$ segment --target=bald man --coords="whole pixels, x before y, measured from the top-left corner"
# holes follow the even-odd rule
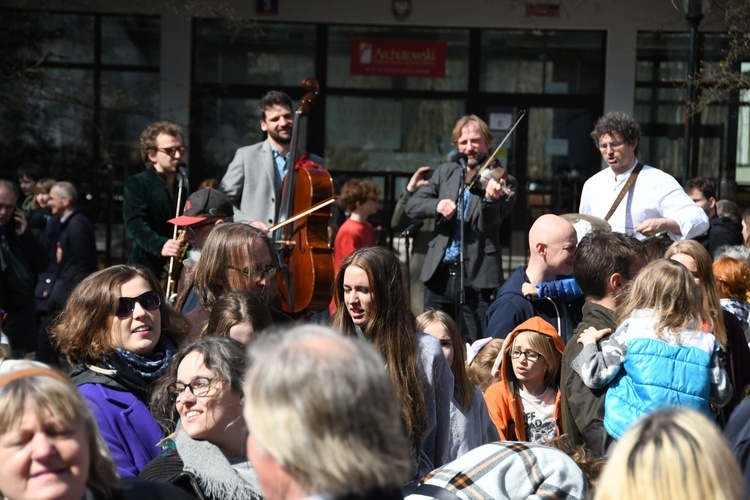
[[[523,283],[538,284],[570,276],[573,272],[573,258],[577,243],[577,236],[574,228],[568,221],[556,215],[546,214],[536,219],[529,232],[530,259],[528,265],[518,267],[500,289],[494,302],[489,308],[485,317],[485,332],[487,336],[504,339],[517,325],[534,316],[540,316],[554,326],[565,342],[569,339],[581,315],[582,299],[566,305],[558,299],[548,299],[531,301],[525,298],[521,290]]]

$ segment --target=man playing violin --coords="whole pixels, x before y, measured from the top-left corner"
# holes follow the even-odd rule
[[[463,314],[467,335],[472,340],[483,337],[483,317],[496,291],[503,281],[499,236],[502,222],[511,213],[516,200],[511,194],[518,184],[513,176],[490,178],[483,189],[469,189],[466,184],[471,184],[478,168],[487,160],[492,139],[488,125],[476,115],[467,115],[458,120],[452,134],[453,143],[460,154],[466,155],[465,185],[461,187],[461,164],[454,162],[444,163],[438,167],[428,183],[415,192],[407,203],[406,212],[409,217],[421,219],[436,218],[437,222],[425,259],[420,278],[425,283],[424,307],[443,310],[458,321],[457,305],[460,301],[459,272],[461,243],[460,226],[464,221],[464,295]],[[465,201],[463,214],[457,213],[460,200]]]

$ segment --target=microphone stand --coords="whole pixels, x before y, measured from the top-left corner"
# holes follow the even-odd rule
[[[460,227],[459,228],[459,246],[458,273],[459,300],[456,306],[457,310],[455,316],[460,329],[464,321],[464,312],[465,296],[464,281],[465,277],[464,264],[464,242],[465,220],[466,212],[465,208],[466,172],[467,167],[466,156],[459,158],[458,163],[460,167],[460,178],[458,202],[458,210]]]

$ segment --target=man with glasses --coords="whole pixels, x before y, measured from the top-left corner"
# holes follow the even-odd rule
[[[182,263],[183,265],[178,282],[177,297],[173,305],[176,311],[186,314],[199,305],[200,300],[193,288],[196,267],[205,241],[210,232],[216,225],[226,222],[233,222],[233,206],[228,197],[216,189],[205,188],[197,191],[190,195],[185,205],[183,215],[169,220],[168,222],[185,228],[185,235],[184,240],[190,244],[190,250]]]
[[[167,221],[176,213],[177,195],[179,185],[178,176],[184,177],[178,171],[178,167],[183,161],[187,152],[184,142],[184,135],[181,127],[173,122],[161,121],[149,125],[141,134],[140,143],[141,156],[146,165],[146,170],[128,178],[124,185],[123,217],[126,233],[132,241],[133,247],[128,263],[143,265],[160,277],[165,275],[165,267],[169,258],[179,256],[181,242],[171,238],[173,228]]]
[[[672,239],[688,239],[704,233],[708,228],[708,217],[690,198],[672,176],[656,168],[642,164],[636,159],[641,135],[640,125],[631,117],[623,113],[608,113],[597,121],[591,136],[608,167],[588,179],[582,190],[579,212],[608,220],[613,230],[635,236],[641,240],[667,231]]]

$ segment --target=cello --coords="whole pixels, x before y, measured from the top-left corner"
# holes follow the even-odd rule
[[[295,112],[291,142],[287,163],[293,167],[289,168],[281,187],[281,202],[277,224],[268,230],[275,245],[281,272],[277,275],[283,311],[291,315],[315,313],[325,309],[330,302],[334,275],[333,252],[328,243],[328,222],[331,214],[330,205],[334,202],[332,178],[325,168],[307,159],[308,155],[298,158],[298,143],[301,117],[309,114],[310,106],[320,90],[318,83],[314,78],[307,78],[301,83],[306,92]]]

